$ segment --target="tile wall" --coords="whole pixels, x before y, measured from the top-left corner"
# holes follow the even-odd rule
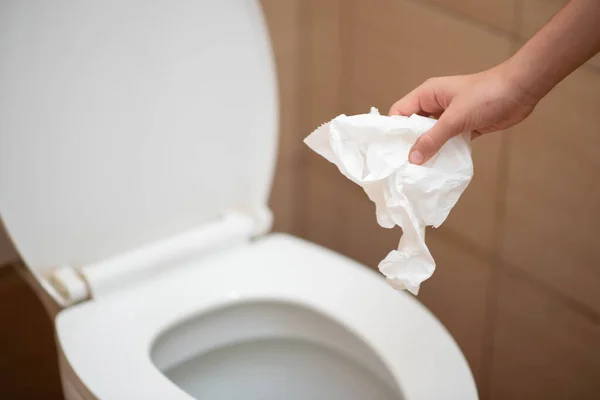
[[[600,165],[600,72],[597,56],[559,85],[539,106],[527,121],[503,134],[485,137],[474,142],[475,178],[445,224],[438,230],[429,231],[428,240],[439,265],[433,278],[425,283],[418,298],[434,312],[451,331],[472,365],[482,399],[600,399],[600,252],[596,232],[600,217],[600,190],[596,183]],[[298,136],[303,137],[313,127],[338,114],[364,113],[373,105],[385,113],[394,101],[429,77],[479,71],[505,59],[567,2],[563,0],[317,0],[305,3],[312,25],[305,27],[319,37],[312,40],[314,52],[321,52],[301,79],[314,91],[303,100],[308,103]],[[304,196],[299,232],[304,236],[374,267],[396,243],[401,233],[377,227],[373,207],[361,190],[341,176],[333,166],[302,148],[305,174],[299,183]],[[319,93],[337,94],[338,101],[321,103]],[[316,33],[326,24],[329,33]]]

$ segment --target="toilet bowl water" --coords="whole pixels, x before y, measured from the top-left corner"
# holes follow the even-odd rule
[[[293,304],[277,302],[256,302],[232,305],[192,319],[170,329],[160,336],[153,347],[153,360],[166,377],[194,398],[222,400],[244,399],[275,400],[284,398],[288,400],[318,399],[329,400],[343,399],[352,400],[402,400],[403,396],[387,369],[368,345],[342,325],[312,310]],[[173,349],[188,349],[189,353],[172,360]],[[238,328],[232,332],[233,324]]]
[[[212,351],[165,372],[166,376],[191,396],[198,399],[230,400],[245,399],[268,400],[302,400],[306,399],[321,400],[365,400],[402,400],[400,393],[376,375],[355,361],[329,349],[304,340],[288,339],[264,339],[235,344]]]

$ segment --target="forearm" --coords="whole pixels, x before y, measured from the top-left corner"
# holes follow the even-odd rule
[[[502,65],[509,75],[513,79],[536,101],[545,96],[552,88],[576,69],[600,51],[600,0],[572,0],[557,14],[512,57]]]

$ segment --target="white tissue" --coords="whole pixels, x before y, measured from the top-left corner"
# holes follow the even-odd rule
[[[397,250],[392,250],[379,265],[379,269],[394,288],[408,290],[417,296],[421,283],[430,277],[435,269],[435,262],[425,243],[425,226],[440,227],[471,180],[473,172],[469,134],[463,134],[449,140],[436,155],[422,166],[414,165],[408,162],[409,151],[419,136],[435,125],[436,120],[415,115],[408,117],[396,116],[390,117],[380,115],[376,108],[372,108],[370,114],[350,116],[340,115],[317,129],[305,139],[305,143],[313,150],[337,166],[341,173],[364,189],[370,199],[375,203],[377,220],[382,227],[391,228],[397,225],[404,230]]]

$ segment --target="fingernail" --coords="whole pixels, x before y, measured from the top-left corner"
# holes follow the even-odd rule
[[[417,150],[414,150],[410,153],[409,158],[409,162],[413,164],[419,165],[423,163],[424,159],[424,158],[421,152]]]

